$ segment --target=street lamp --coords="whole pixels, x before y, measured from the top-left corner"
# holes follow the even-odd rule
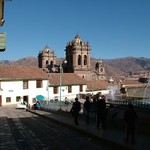
[[[48,76],[49,77],[47,82],[47,86],[48,98],[48,102],[50,97],[49,94],[50,90],[49,92],[50,81],[51,77],[52,77],[50,73]]]
[[[92,84],[92,96],[93,94],[93,84],[94,74],[91,74]]]
[[[62,93],[61,95],[62,85],[62,75],[63,71],[62,64],[66,64],[68,62],[65,60],[61,62],[60,67],[60,78],[59,82],[60,86],[60,103],[59,101],[60,105],[60,111],[61,109],[61,99]]]

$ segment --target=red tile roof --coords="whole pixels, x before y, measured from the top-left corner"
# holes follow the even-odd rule
[[[148,84],[147,83],[143,83],[139,82],[137,78],[131,79],[133,78],[129,79],[126,79],[121,82],[122,86],[128,88],[132,88],[136,87],[134,88],[140,87],[144,87]]]
[[[0,65],[0,80],[12,80],[16,79],[14,80],[21,79],[46,79],[48,77],[46,73],[41,69],[37,67],[33,66],[20,66],[4,65]]]
[[[60,74],[58,73],[53,73],[49,74],[45,73],[42,69],[34,66],[20,66],[4,65],[0,65],[0,80],[11,80],[28,79],[49,79],[50,86],[59,86],[60,84]],[[111,84],[106,81],[102,80],[98,80],[88,81],[73,73],[62,73],[61,76],[62,77],[61,79],[62,85],[87,85],[87,90],[100,90],[107,89],[108,86],[113,84]]]
[[[132,78],[130,79],[126,79],[121,82],[121,84],[125,85],[128,84],[138,84],[139,82],[137,78],[133,79]]]
[[[86,85],[87,81],[79,76],[73,73],[62,73],[61,76],[62,78],[61,79],[62,85]],[[51,73],[49,77],[49,81],[50,85],[60,85],[60,74],[58,73]]]
[[[108,86],[113,85],[107,81],[103,80],[90,80],[92,81],[87,81],[87,90],[91,90],[89,91],[96,90],[102,90],[107,89]]]

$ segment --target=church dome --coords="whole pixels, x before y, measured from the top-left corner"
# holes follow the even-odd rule
[[[72,40],[72,44],[75,43],[82,43],[82,40],[79,35],[76,35],[74,39]]]
[[[49,53],[53,51],[46,45],[44,49],[41,51],[39,52],[42,53]]]

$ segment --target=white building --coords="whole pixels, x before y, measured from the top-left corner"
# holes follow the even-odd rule
[[[45,100],[57,99],[63,101],[64,101],[66,97],[70,100],[74,100],[74,98],[80,96],[78,95],[84,93],[84,95],[89,94],[87,93],[95,94],[99,92],[100,92],[104,95],[108,95],[110,91],[106,88],[110,85],[107,81],[96,80],[92,81],[88,81],[83,78],[82,78],[74,73],[54,73],[48,74],[46,73],[41,69],[37,67],[33,66],[20,66],[4,65],[0,65],[0,106],[16,104],[19,103],[24,102],[31,106],[32,104],[36,102],[36,95],[40,95],[44,96]]]
[[[37,67],[32,66],[14,66],[0,65],[0,106],[8,105],[12,104],[16,104],[22,102],[24,102],[31,105],[36,102],[36,96],[38,95],[42,95],[46,96],[47,94],[47,86],[48,81],[47,74]]]
[[[66,96],[69,99],[73,99],[81,92],[85,92],[87,87],[86,82],[87,81],[73,73],[71,73],[61,74],[61,81],[60,78],[60,74],[58,73],[52,73],[51,76],[50,76],[41,69],[37,67],[31,66],[22,66],[0,65],[0,106],[16,104],[22,102],[24,102],[31,106],[32,104],[36,102],[36,96],[39,95],[43,95],[45,98],[45,100],[56,99],[60,99],[60,97],[62,101],[64,101]],[[60,80],[61,82],[61,87],[60,84]]]
[[[48,99],[58,99],[64,101],[67,96],[67,99],[73,99],[78,96],[79,93],[86,92],[87,87],[87,83],[86,83],[87,81],[79,76],[73,73],[63,73],[62,72],[61,77],[60,79],[60,74],[58,73],[51,73],[49,77],[49,92]]]

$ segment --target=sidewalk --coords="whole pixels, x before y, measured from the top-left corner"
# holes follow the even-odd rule
[[[112,149],[119,149],[117,150],[123,149],[128,150],[126,149],[143,150],[149,150],[150,148],[150,138],[142,135],[137,135],[136,133],[136,144],[133,145],[129,144],[124,144],[123,137],[124,139],[124,132],[119,129],[111,128],[108,127],[106,130],[98,129],[96,127],[96,123],[91,121],[89,125],[87,125],[83,117],[79,116],[79,124],[77,127],[74,123],[73,116],[72,118],[71,114],[64,114],[64,112],[60,112],[54,113],[44,111],[36,110],[32,110],[28,109],[26,110],[41,116],[52,120],[57,122],[74,129],[80,132],[81,133],[86,134],[86,136],[89,136],[89,140],[93,140],[96,139],[102,142],[103,143],[108,144],[114,148]]]

